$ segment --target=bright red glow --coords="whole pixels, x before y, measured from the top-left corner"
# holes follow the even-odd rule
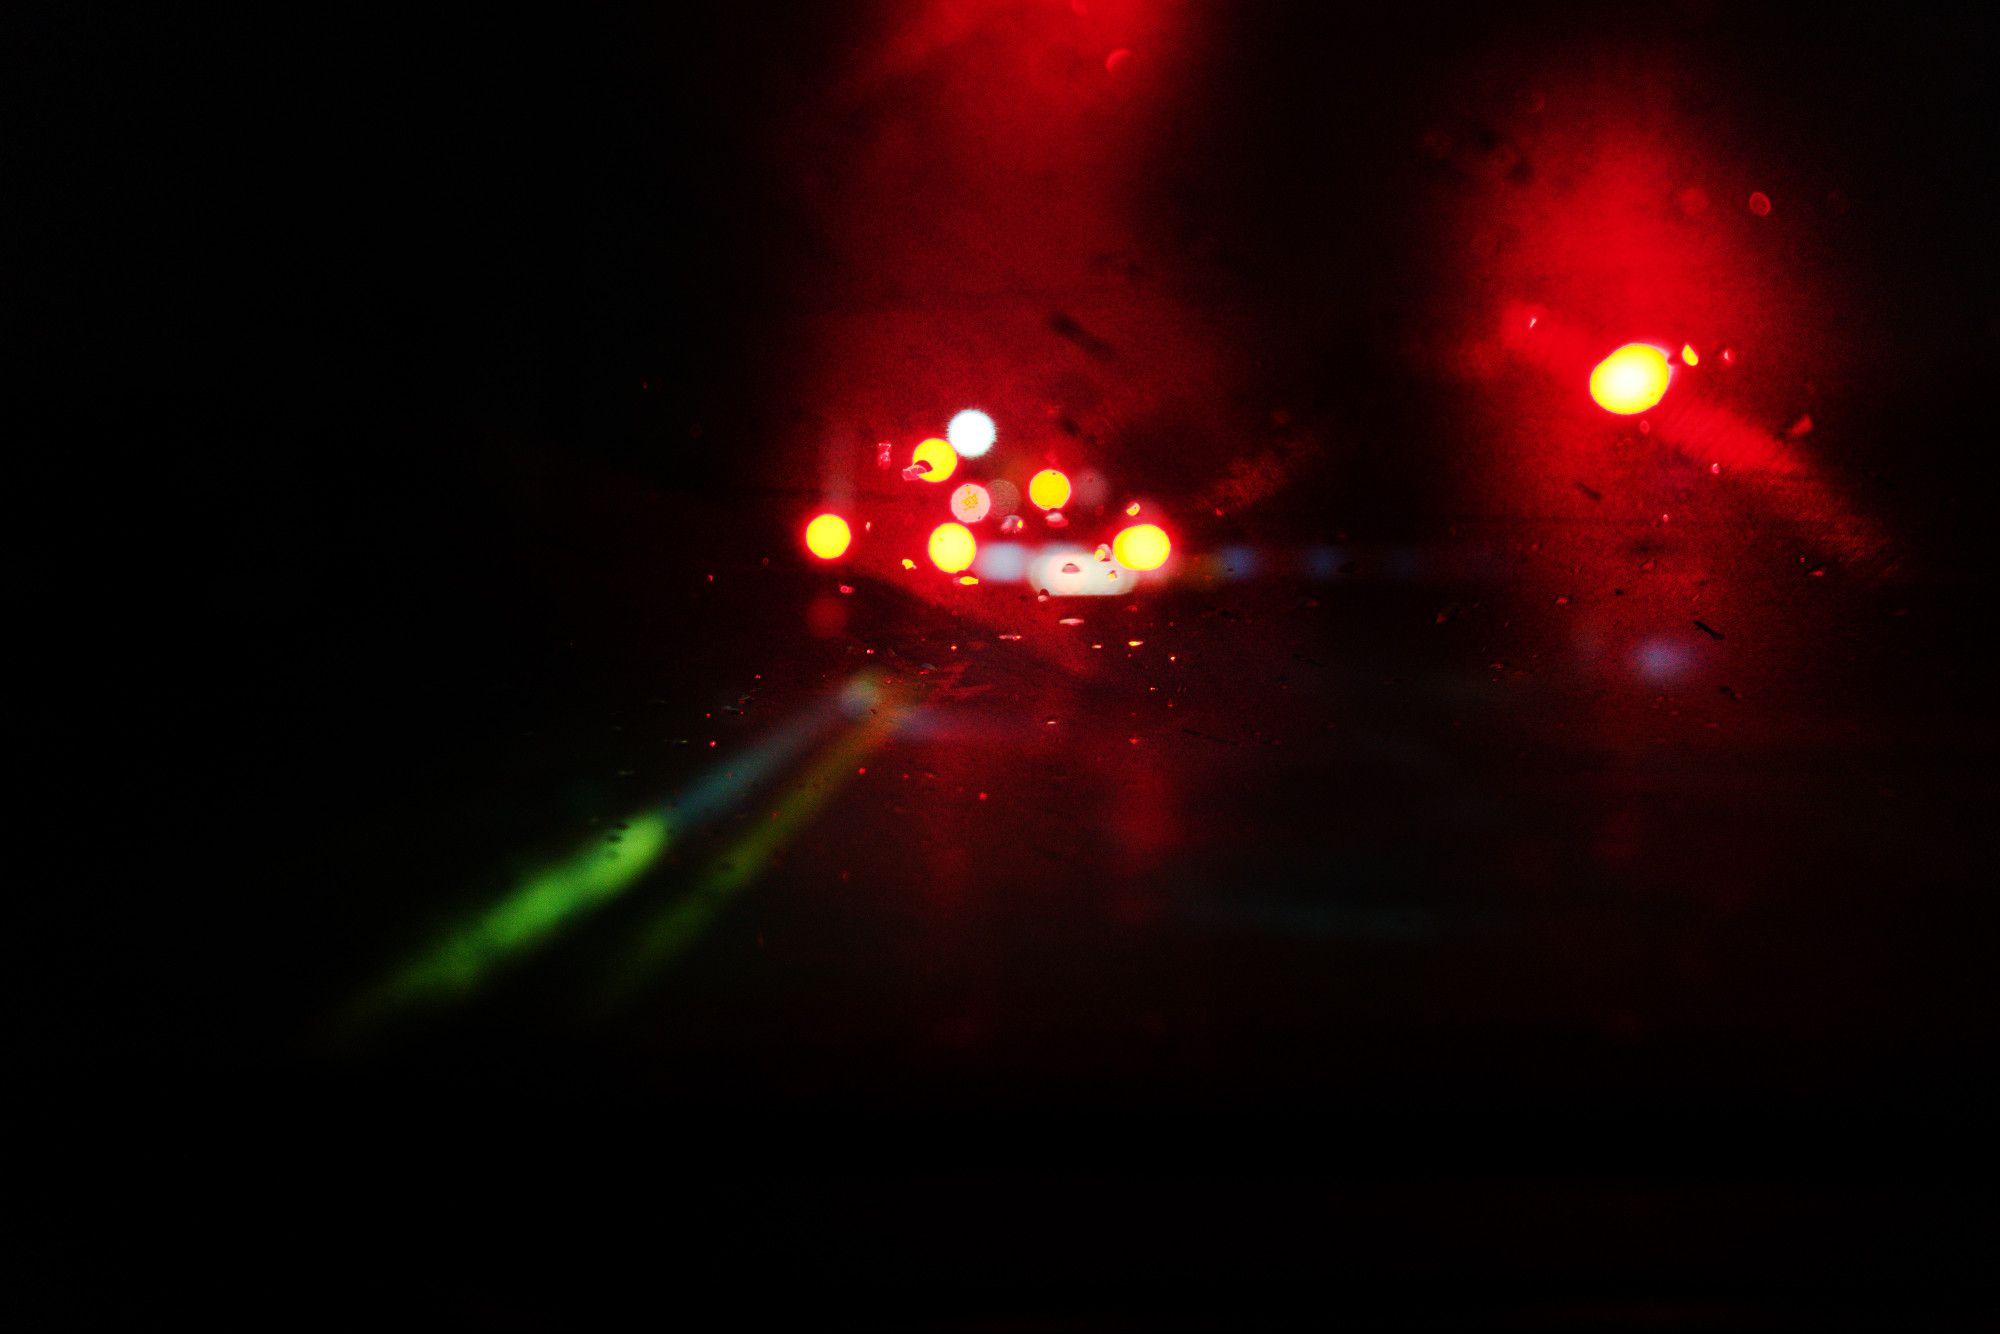
[[[1155,570],[1165,563],[1171,551],[1171,542],[1165,531],[1154,524],[1138,524],[1120,531],[1113,540],[1111,553],[1118,563],[1129,569],[1140,571]]]
[[[823,513],[812,519],[806,527],[805,542],[812,554],[823,560],[834,560],[845,554],[851,544],[851,531],[846,521],[837,514]]]
[[[1618,348],[1595,367],[1590,376],[1589,387],[1592,398],[1606,410],[1619,415],[1632,415],[1647,411],[1659,403],[1666,393],[1671,375],[1667,354],[1663,349],[1647,344],[1631,343]]]
[[[928,465],[928,470],[923,475],[923,480],[930,483],[941,483],[949,479],[955,472],[958,461],[958,454],[946,440],[938,438],[931,438],[923,441],[913,450],[912,465]]]
[[[1072,489],[1068,477],[1056,469],[1045,469],[1035,474],[1029,482],[1029,497],[1032,503],[1043,510],[1060,510],[1069,500]]]
[[[977,549],[976,541],[969,529],[955,521],[940,525],[931,533],[928,543],[928,553],[931,560],[939,569],[947,573],[956,574],[969,568],[973,562]]]
[[[1749,211],[1756,216],[1768,216],[1772,210],[1772,202],[1768,195],[1763,192],[1759,191],[1751,193],[1748,203]]]

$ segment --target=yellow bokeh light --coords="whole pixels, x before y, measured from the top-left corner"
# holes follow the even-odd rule
[[[1696,349],[1690,344],[1684,344],[1682,351],[1682,361],[1689,366],[1694,366],[1698,364],[1700,359]]]
[[[943,572],[956,574],[970,567],[976,554],[977,544],[970,530],[954,521],[937,526],[929,537],[928,554],[933,563]]]
[[[1672,374],[1666,350],[1646,344],[1632,343],[1618,348],[1595,367],[1590,376],[1589,387],[1592,398],[1606,410],[1619,415],[1632,415],[1646,411],[1658,404],[1666,392]]]
[[[942,483],[954,474],[958,461],[958,455],[947,441],[939,438],[930,438],[921,442],[913,451],[912,464],[929,464],[928,471],[923,474],[923,480],[932,483]]]
[[[1140,524],[1126,528],[1117,534],[1112,544],[1112,555],[1119,564],[1131,570],[1148,571],[1157,569],[1166,562],[1171,550],[1171,542],[1164,530],[1154,524]]]
[[[1072,489],[1068,477],[1056,469],[1045,469],[1035,474],[1029,482],[1029,496],[1032,503],[1043,510],[1059,510],[1068,502]]]
[[[851,540],[851,530],[846,521],[837,514],[823,513],[812,519],[807,526],[805,534],[806,545],[812,554],[824,560],[835,560],[848,550]]]

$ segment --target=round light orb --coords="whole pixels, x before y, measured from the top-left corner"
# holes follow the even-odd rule
[[[1165,531],[1155,524],[1139,524],[1121,530],[1113,540],[1111,554],[1120,565],[1135,571],[1148,571],[1157,569],[1165,563],[1171,551],[1171,542]]]
[[[992,500],[986,488],[976,483],[966,483],[955,489],[952,495],[951,511],[955,519],[965,523],[978,522],[987,516],[992,506]]]
[[[1068,477],[1060,471],[1053,469],[1045,469],[1035,474],[1029,482],[1029,497],[1032,503],[1043,510],[1059,510],[1068,502],[1072,489]]]
[[[935,528],[928,539],[928,553],[931,560],[939,569],[947,573],[956,574],[969,568],[973,563],[977,550],[977,543],[969,529],[957,522],[948,522]]]
[[[912,465],[927,465],[927,470],[922,476],[922,480],[931,483],[941,483],[949,479],[956,470],[958,459],[957,453],[947,441],[937,438],[930,438],[921,442],[912,453]]]
[[[851,531],[847,522],[840,516],[830,513],[822,513],[811,520],[805,530],[805,540],[808,550],[815,556],[823,560],[834,560],[845,554],[851,544]]]
[[[1633,343],[1618,348],[1595,367],[1590,375],[1589,388],[1593,400],[1606,410],[1618,415],[1633,415],[1647,411],[1659,403],[1666,393],[1672,374],[1666,350],[1647,344]]]
[[[996,441],[997,433],[995,422],[985,413],[975,409],[968,409],[955,415],[948,424],[947,441],[961,457],[979,457],[987,453]]]

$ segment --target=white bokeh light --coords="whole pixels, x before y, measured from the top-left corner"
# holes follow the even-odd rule
[[[955,490],[952,497],[951,510],[954,518],[965,523],[976,522],[985,518],[991,507],[991,499],[987,489],[975,483],[966,483]]]
[[[980,457],[989,451],[998,436],[993,420],[982,411],[968,409],[955,415],[948,425],[946,439],[961,457]]]

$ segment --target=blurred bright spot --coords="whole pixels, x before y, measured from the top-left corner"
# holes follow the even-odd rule
[[[1769,215],[1772,210],[1772,202],[1768,195],[1763,192],[1759,191],[1750,194],[1748,204],[1749,210],[1753,215],[1761,217]]]
[[[902,568],[906,570],[912,570],[916,568],[916,564],[913,559],[905,557],[901,561]]]
[[[1029,496],[1032,503],[1043,510],[1059,510],[1068,502],[1072,490],[1068,477],[1056,469],[1045,469],[1035,474],[1029,482]]]
[[[970,575],[962,575],[957,581],[962,585],[977,585],[980,581],[978,577]]]
[[[1647,411],[1660,402],[1667,389],[1671,373],[1665,350],[1652,345],[1634,343],[1621,346],[1596,366],[1590,376],[1589,387],[1592,398],[1606,410],[1619,415],[1631,415]]]
[[[824,560],[835,560],[846,552],[851,542],[851,531],[846,521],[838,515],[823,513],[811,520],[806,528],[805,541],[812,554]]]
[[[991,507],[991,498],[986,488],[974,483],[966,483],[955,490],[952,498],[951,511],[955,517],[967,523],[976,522],[986,517]]]
[[[1022,577],[1028,567],[1028,552],[1021,544],[1012,542],[993,542],[981,546],[977,554],[976,569],[983,577],[999,581],[1010,581]]]
[[[1158,569],[1168,558],[1171,548],[1170,540],[1164,530],[1154,524],[1140,524],[1124,529],[1115,536],[1112,546],[1112,553],[1118,563],[1129,569],[1145,571]]]
[[[1028,582],[1038,590],[1047,590],[1052,596],[1111,596],[1125,591],[1113,577],[1117,567],[1092,560],[1088,551],[1073,545],[1060,545],[1042,549],[1028,562]]]
[[[931,438],[923,441],[913,450],[912,465],[927,465],[928,469],[923,475],[923,481],[939,484],[952,476],[957,467],[958,457],[950,444],[940,438]]]
[[[1682,351],[1682,360],[1685,365],[1694,366],[1699,364],[1699,356],[1691,344],[1684,344]]]
[[[978,457],[984,455],[994,444],[997,434],[995,424],[986,413],[976,410],[966,410],[955,415],[947,426],[947,440],[959,456]]]
[[[1632,651],[1632,665],[1637,675],[1648,683],[1665,684],[1680,679],[1694,664],[1694,655],[1687,644],[1668,638],[1654,637],[1643,641]]]
[[[1105,59],[1106,72],[1115,75],[1120,74],[1132,59],[1132,52],[1127,48],[1120,47],[1110,52]]]
[[[1128,505],[1125,511],[1128,516],[1137,516],[1141,511],[1141,507],[1139,503],[1135,501]]]
[[[944,572],[956,574],[967,569],[973,562],[977,549],[977,544],[971,532],[964,526],[955,522],[948,522],[937,527],[928,538],[928,554],[933,563]]]

